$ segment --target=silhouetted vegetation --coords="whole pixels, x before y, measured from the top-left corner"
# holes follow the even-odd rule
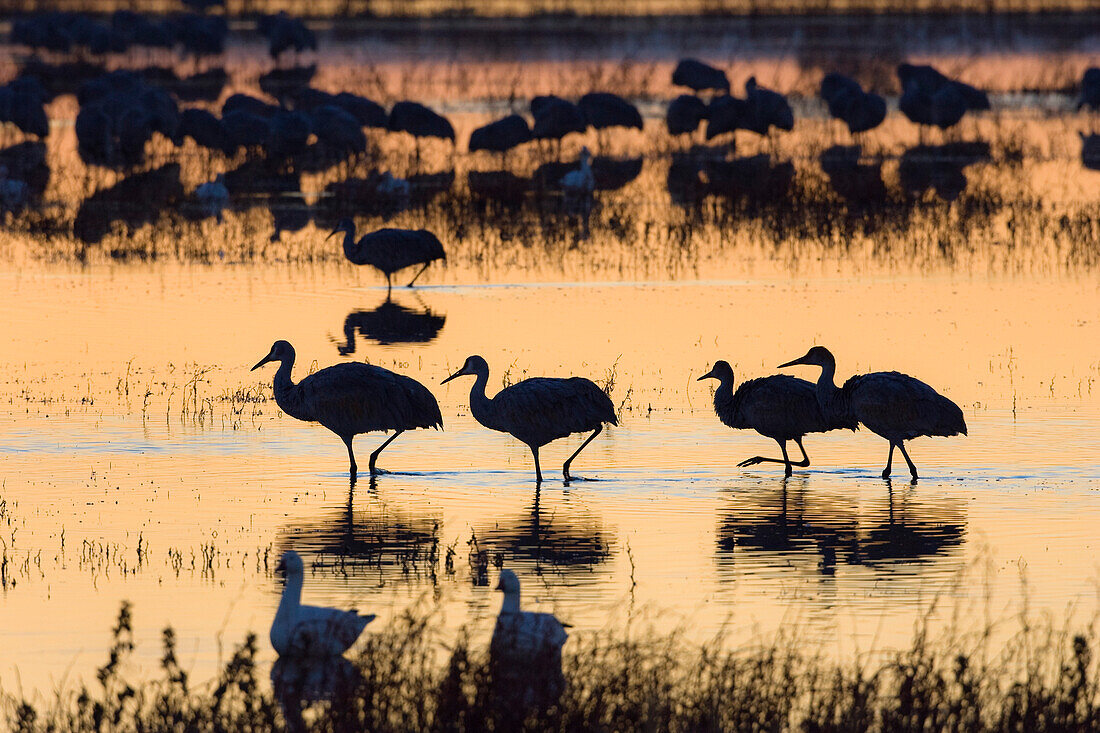
[[[936,637],[922,624],[908,649],[851,662],[828,661],[790,634],[763,646],[730,650],[718,639],[700,647],[675,632],[662,636],[627,625],[602,632],[572,635],[563,658],[566,687],[556,705],[528,712],[508,700],[495,685],[484,646],[464,635],[452,641],[440,639],[434,614],[421,609],[402,615],[388,626],[368,636],[350,664],[338,658],[325,665],[279,660],[266,681],[254,634],[242,641],[212,681],[195,682],[178,659],[174,631],[163,631],[162,678],[140,682],[128,680],[122,670],[133,647],[130,606],[122,606],[108,660],[98,671],[96,682],[57,692],[51,700],[36,703],[9,694],[4,701],[4,724],[16,731],[266,730],[371,731],[575,730],[906,731],[1089,731],[1100,727],[1100,693],[1094,629],[1073,635],[1022,615],[1018,631],[997,649],[988,630],[963,638],[948,632]]]

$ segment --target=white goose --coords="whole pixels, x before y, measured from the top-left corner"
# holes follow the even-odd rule
[[[580,164],[578,168],[569,172],[563,176],[560,182],[565,196],[580,200],[592,196],[595,188],[595,181],[594,174],[590,165],[590,152],[585,146],[580,152]]]
[[[375,619],[375,615],[360,615],[355,610],[347,611],[331,608],[302,605],[300,601],[304,571],[303,561],[295,551],[289,550],[284,553],[276,570],[286,571],[286,584],[270,632],[270,640],[273,647],[280,656],[303,657],[324,657],[341,655],[354,643],[368,623]]]
[[[567,634],[562,623],[553,614],[524,611],[520,610],[520,584],[515,572],[504,568],[500,573],[497,589],[503,592],[504,596],[491,641],[490,652],[495,662],[528,666],[534,663],[545,664],[556,664],[560,668],[561,650],[567,638]]]

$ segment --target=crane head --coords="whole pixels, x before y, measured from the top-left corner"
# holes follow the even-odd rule
[[[783,368],[796,365],[803,365],[818,366],[824,368],[835,367],[835,360],[832,354],[825,347],[819,346],[814,346],[802,357],[782,364],[777,368]]]
[[[293,360],[294,356],[294,350],[289,342],[282,340],[274,342],[269,353],[252,367],[250,371],[253,371],[258,368],[269,362],[276,361],[283,361],[287,359]]]
[[[697,381],[702,381],[709,378],[713,378],[725,381],[733,379],[733,371],[729,363],[723,360],[718,360],[714,365],[711,370],[697,379]]]
[[[474,355],[467,358],[462,368],[442,381],[442,385],[460,376],[467,375],[478,375],[483,373],[488,374],[488,366],[486,361],[478,355]]]
[[[326,240],[339,233],[347,233],[354,236],[355,232],[355,226],[354,221],[350,218],[344,218],[339,221],[333,231],[326,238]]]

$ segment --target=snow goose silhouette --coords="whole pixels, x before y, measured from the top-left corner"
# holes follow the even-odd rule
[[[560,674],[561,650],[567,638],[565,627],[553,614],[527,611],[522,611],[520,607],[520,584],[515,572],[509,569],[501,569],[497,587],[503,594],[503,601],[494,630],[490,646],[490,655],[494,665],[506,665],[510,668],[528,670],[556,667]]]
[[[286,583],[270,632],[270,640],[273,647],[280,656],[299,657],[328,657],[341,655],[354,643],[368,623],[375,619],[375,615],[360,615],[355,610],[345,611],[332,608],[302,605],[300,601],[305,567],[300,556],[291,549],[284,553],[276,570],[285,571]]]
[[[566,196],[578,199],[583,199],[591,196],[595,188],[595,178],[590,163],[591,156],[588,148],[584,147],[581,151],[578,168],[569,172],[563,176],[560,182]]]

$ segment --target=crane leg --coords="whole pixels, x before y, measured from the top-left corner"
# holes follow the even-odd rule
[[[350,474],[353,479],[357,476],[357,466],[354,455],[352,443],[353,441],[354,435],[343,437],[342,438],[347,448],[350,462]]]
[[[800,438],[794,438],[800,449],[803,456],[802,460],[798,462],[793,462],[789,460],[785,445],[785,441],[775,440],[780,446],[784,459],[777,459],[760,456],[754,456],[739,463],[738,466],[743,467],[755,465],[766,462],[782,463],[786,466],[785,475],[789,476],[792,475],[791,466],[808,467],[810,462]]]
[[[886,479],[890,477],[891,472],[892,462],[892,458],[895,446],[896,443],[890,442],[890,447],[887,464],[885,468],[882,473],[882,478]]]
[[[910,470],[912,479],[914,480],[918,479],[917,471],[915,466],[904,447],[904,443],[900,442],[898,446]]]
[[[386,274],[387,282],[387,300],[389,300],[391,294],[392,288],[392,275],[389,273]]]
[[[565,462],[563,465],[563,476],[566,481],[570,480],[569,469],[570,464],[585,447],[602,432],[602,425],[599,425],[595,430],[581,445]]]
[[[539,459],[538,448],[537,446],[530,446],[533,455],[536,471],[536,483],[539,484],[543,481]]]
[[[377,471],[376,466],[376,461],[378,456],[382,451],[387,446],[400,435],[405,431],[403,430],[397,430],[394,434],[387,439],[381,446],[371,453],[369,461],[369,471],[372,476],[376,475]]]
[[[423,266],[409,282],[406,286],[411,288],[416,280],[428,267],[431,263],[425,263]]]

